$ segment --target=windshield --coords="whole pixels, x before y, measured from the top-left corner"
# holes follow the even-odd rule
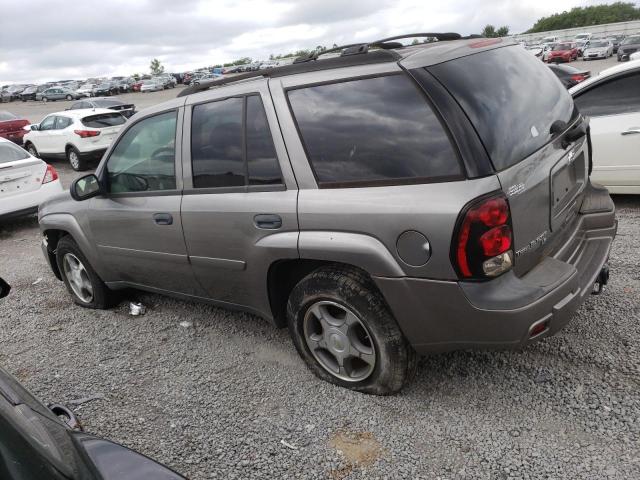
[[[436,65],[428,69],[456,98],[478,132],[497,170],[502,170],[521,161],[551,141],[550,127],[557,119],[569,123],[574,113],[574,105],[571,97],[552,71],[536,58],[517,46],[489,50]],[[536,92],[536,95],[523,95],[523,92]]]
[[[572,48],[571,45],[572,44],[558,44],[553,47],[553,50],[556,51],[570,50]]]
[[[23,149],[11,143],[5,142],[0,142],[0,164],[7,163],[19,160],[23,160],[29,158],[28,153]]]
[[[8,121],[17,119],[17,117],[13,114],[9,112],[5,111],[0,111],[0,121]]]
[[[591,42],[590,48],[594,48],[607,47],[609,43],[605,42],[593,42],[592,44]]]
[[[625,39],[625,40],[621,42],[623,45],[634,44],[640,44],[640,36],[633,36]]]

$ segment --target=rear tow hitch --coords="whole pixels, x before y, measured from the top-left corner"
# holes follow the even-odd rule
[[[609,278],[609,268],[608,264],[604,264],[593,286],[592,294],[597,295],[601,294],[604,290],[608,282]]]

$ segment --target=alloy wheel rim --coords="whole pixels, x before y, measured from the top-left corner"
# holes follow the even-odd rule
[[[75,151],[71,150],[69,154],[69,160],[72,166],[76,168],[78,167],[79,163],[78,157]]]
[[[348,382],[357,382],[365,380],[373,373],[376,363],[376,350],[370,332],[360,318],[345,306],[331,301],[318,301],[309,307],[303,320],[303,326],[304,336],[307,346],[315,359],[325,370],[335,377]]]
[[[73,292],[79,299],[85,303],[90,303],[93,299],[93,287],[87,271],[81,261],[72,253],[66,253],[63,258],[63,267],[66,277]]]

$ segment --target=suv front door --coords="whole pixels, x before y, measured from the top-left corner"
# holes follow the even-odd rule
[[[128,285],[154,290],[193,295],[201,295],[188,261],[180,216],[181,191],[182,187],[180,161],[180,138],[175,136],[182,122],[182,113],[175,108],[142,119],[130,126],[110,152],[107,160],[101,164],[98,174],[106,186],[107,194],[91,199],[88,211],[90,227],[97,250],[111,271],[110,277],[104,279],[107,284]]]
[[[284,257],[297,258],[297,188],[277,122],[266,80],[252,81],[250,86],[240,85],[225,87],[224,91],[211,90],[206,100],[190,98],[185,107],[184,150],[184,195],[182,205],[182,220],[189,258],[198,279],[210,298],[225,304],[239,305],[269,317],[270,309],[266,286],[268,269],[273,262]]]
[[[56,119],[56,115],[50,115],[41,121],[38,127],[38,130],[34,131],[33,138],[33,142],[37,150],[41,154],[48,154],[53,152],[53,142],[52,135],[55,129]]]

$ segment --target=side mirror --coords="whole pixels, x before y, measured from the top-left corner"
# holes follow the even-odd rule
[[[90,174],[73,181],[70,188],[70,193],[73,199],[77,201],[83,201],[98,195],[103,192],[99,180],[95,174]]]
[[[33,124],[28,127],[33,131],[35,131],[39,130],[39,125],[37,124]]]
[[[0,298],[2,298],[6,297],[9,293],[11,289],[10,285],[3,280],[4,279],[0,278]]]

